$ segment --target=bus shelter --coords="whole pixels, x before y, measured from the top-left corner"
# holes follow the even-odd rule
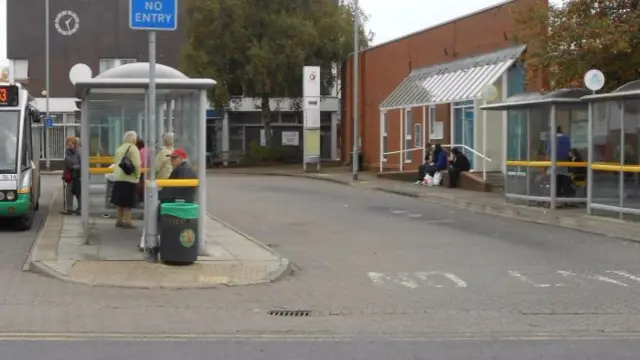
[[[551,208],[556,208],[558,204],[579,203],[587,203],[586,180],[574,181],[574,192],[565,191],[567,182],[578,167],[586,171],[587,163],[583,161],[568,162],[568,154],[558,154],[558,141],[549,141],[564,135],[568,137],[571,143],[570,147],[586,158],[588,147],[587,129],[588,125],[588,106],[580,98],[591,93],[586,89],[562,89],[547,93],[527,93],[511,96],[501,103],[484,105],[479,108],[488,111],[505,111],[507,122],[505,180],[505,197],[509,200],[528,204],[543,204]]]
[[[150,193],[150,189],[170,187],[195,187],[201,215],[206,213],[206,111],[208,107],[207,91],[216,84],[213,79],[192,79],[175,69],[160,64],[156,64],[156,122],[150,123],[148,116],[149,63],[132,63],[113,68],[93,78],[77,81],[75,85],[76,97],[81,99],[81,183],[81,215],[85,239],[88,244],[95,218],[109,217],[108,179],[113,170],[115,150],[123,143],[123,135],[128,131],[133,131],[147,143],[147,167],[141,170],[148,176],[155,154],[162,146],[164,135],[171,133],[175,148],[183,148],[188,155],[188,163],[196,171],[197,179],[178,180],[159,179],[152,183],[146,181],[145,195]],[[137,216],[144,219],[144,228],[148,228],[151,219],[150,208],[158,208],[147,201],[141,201]],[[204,253],[204,221],[199,221],[197,238],[199,253]]]
[[[589,95],[582,98],[588,105],[589,109],[588,134],[589,143],[588,152],[588,177],[589,181],[587,211],[590,215],[596,212],[603,214],[616,214],[620,218],[636,219],[640,212],[640,158],[640,81],[633,81],[622,86],[610,93]]]

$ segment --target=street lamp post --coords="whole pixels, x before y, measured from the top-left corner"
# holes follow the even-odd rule
[[[50,70],[50,0],[45,0],[45,28],[46,26],[45,33],[45,88],[46,96],[45,94],[46,120],[50,117]],[[46,146],[45,150],[46,162],[46,169],[50,171],[50,154],[51,146],[49,140],[49,127],[48,129],[45,122],[44,132],[45,130],[45,142]]]
[[[354,181],[358,181],[359,163],[359,120],[358,122],[359,114],[359,101],[358,97],[359,85],[359,45],[360,25],[358,0],[354,0],[354,46],[353,69],[353,141],[352,164],[352,177]]]

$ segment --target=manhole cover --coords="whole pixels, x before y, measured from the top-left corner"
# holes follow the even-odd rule
[[[271,309],[273,310],[268,310],[267,314],[271,316],[293,317],[309,317],[311,314],[311,310],[291,310],[275,309]]]

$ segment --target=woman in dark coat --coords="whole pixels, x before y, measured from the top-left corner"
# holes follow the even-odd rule
[[[81,189],[80,168],[81,160],[78,139],[74,136],[68,136],[66,140],[66,146],[64,162],[63,179],[66,185],[65,190],[65,207],[62,212],[65,214],[80,213],[80,203]],[[74,197],[77,199],[78,205],[77,209],[73,209]]]

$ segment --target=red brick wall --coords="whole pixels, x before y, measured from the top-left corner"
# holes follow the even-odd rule
[[[515,0],[509,3],[492,8],[465,18],[456,20],[392,42],[368,49],[360,54],[359,119],[359,131],[362,137],[362,148],[365,165],[378,169],[380,148],[380,104],[402,81],[413,69],[426,67],[501,49],[513,45],[513,19],[512,12],[514,7],[533,1],[541,1],[547,4],[547,0]],[[353,56],[346,61],[347,69],[343,83],[342,144],[342,154],[350,154],[353,146],[353,110]],[[399,144],[400,116],[399,110],[389,111],[388,151],[400,150]],[[449,105],[437,105],[437,120],[444,119],[444,140],[431,142],[450,143],[450,112]],[[542,82],[542,75],[538,80],[528,86],[530,90],[537,90]],[[399,164],[397,156],[391,156],[386,163]],[[421,110],[414,113],[413,119],[422,119]],[[350,162],[350,156],[343,156],[345,163]],[[413,161],[413,167],[417,161]]]

